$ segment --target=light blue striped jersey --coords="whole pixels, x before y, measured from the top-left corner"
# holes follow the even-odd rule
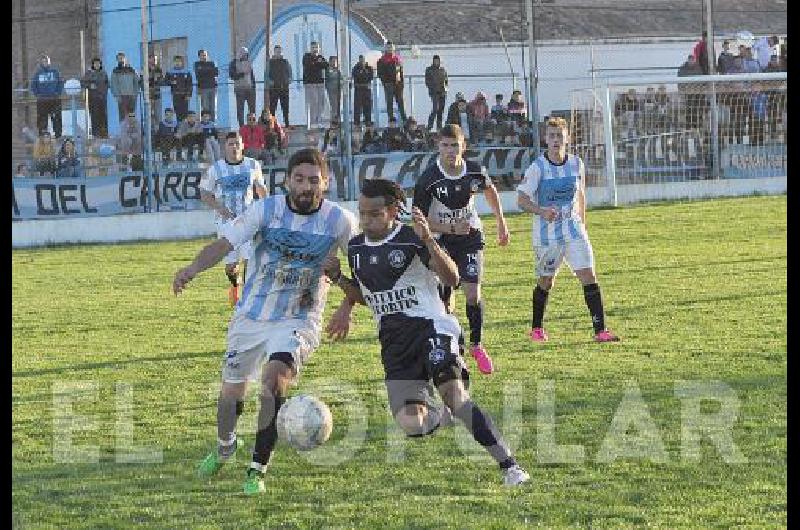
[[[584,223],[581,220],[578,199],[583,187],[585,169],[582,160],[577,156],[569,154],[563,164],[554,164],[542,153],[526,170],[523,181],[517,186],[517,191],[524,194],[540,207],[554,206],[559,213],[555,221],[549,222],[537,215],[534,216],[532,236],[534,246],[544,246],[561,243],[571,240],[588,239]]]
[[[218,201],[223,203],[235,216],[240,215],[253,200],[253,184],[256,183],[265,186],[260,163],[255,159],[244,156],[242,161],[237,164],[232,164],[223,159],[216,161],[207,169],[200,182],[200,189],[213,194]],[[223,224],[226,220],[216,213],[217,226]]]
[[[257,321],[273,322],[291,319],[303,319],[319,330],[329,283],[322,281],[322,264],[327,255],[336,255],[337,248],[346,255],[348,241],[357,234],[357,223],[354,215],[334,202],[324,200],[317,211],[307,214],[297,213],[290,209],[286,195],[275,195],[254,202],[243,214],[221,227],[221,235],[235,247],[252,238],[253,255],[249,261],[242,297],[236,307],[236,314]]]

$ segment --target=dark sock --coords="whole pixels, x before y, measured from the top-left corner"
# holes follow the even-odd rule
[[[253,455],[253,462],[264,466],[268,465],[275,445],[277,440],[277,412],[286,400],[285,396],[273,396],[267,392],[267,395],[262,395],[260,399],[260,406],[258,418],[258,424],[255,443],[255,447]]]
[[[226,270],[226,275],[230,282],[234,287],[238,286],[238,275],[236,271],[230,272]]]
[[[549,291],[544,290],[537,284],[533,292],[532,305],[532,328],[543,328],[543,319],[549,295]]]
[[[598,283],[594,283],[583,286],[585,301],[590,313],[595,334],[605,330],[604,313],[601,292]]]
[[[439,296],[449,314],[451,309],[450,306],[450,300],[452,293],[452,287],[448,286],[440,285],[438,287]]]
[[[483,314],[483,306],[482,301],[480,301],[475,305],[466,304],[466,313],[470,329],[470,343],[474,345],[481,343],[482,336]]]
[[[507,468],[515,464],[513,457],[510,450],[501,436],[497,431],[488,415],[484,414],[480,408],[471,400],[464,404],[461,408],[453,412],[454,416],[461,420],[477,442],[485,448],[501,467]]]

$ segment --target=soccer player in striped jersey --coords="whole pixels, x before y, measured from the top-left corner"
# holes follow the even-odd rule
[[[586,228],[585,172],[583,161],[576,155],[568,155],[566,151],[569,140],[569,130],[564,118],[550,118],[546,124],[546,136],[547,150],[530,165],[525,173],[523,182],[517,187],[519,208],[534,214],[532,234],[537,282],[533,292],[532,311],[532,328],[528,335],[533,342],[543,342],[549,339],[543,327],[544,314],[549,294],[560,266],[564,260],[583,285],[584,297],[592,319],[595,340],[599,342],[610,342],[620,340],[606,326],[601,293],[595,276],[593,251]]]
[[[496,217],[498,245],[505,246],[509,243],[509,234],[497,191],[486,171],[479,163],[466,160],[462,157],[466,147],[463,131],[458,125],[447,125],[440,130],[439,153],[436,163],[427,168],[419,178],[415,186],[413,204],[426,215],[437,240],[458,265],[461,284],[466,301],[466,315],[469,323],[471,352],[480,371],[485,374],[493,373],[493,364],[491,358],[482,344],[483,312],[480,284],[482,275],[484,239],[481,222],[474,205],[474,194],[481,191]],[[451,308],[452,287],[443,286],[440,293],[447,309]]]
[[[356,303],[367,304],[376,320],[390,408],[396,421],[409,437],[422,437],[431,434],[454,417],[462,421],[473,437],[500,466],[505,485],[516,486],[530,479],[526,471],[518,465],[508,446],[490,419],[472,399],[467,389],[469,374],[462,356],[463,346],[461,329],[457,319],[446,311],[438,291],[440,281],[446,285],[456,285],[459,280],[458,266],[433,236],[425,214],[417,208],[413,209],[413,227],[402,224],[397,217],[405,202],[405,194],[396,183],[381,179],[364,180],[359,201],[359,216],[363,233],[349,241],[348,258],[352,279],[343,276],[338,259],[329,258],[325,273],[346,293],[346,299],[330,320],[327,330],[336,339],[347,335],[352,307]],[[435,385],[444,403],[441,409],[431,402],[431,383]]]
[[[237,420],[242,411],[247,382],[257,378],[262,365],[260,404],[254,453],[244,486],[245,494],[256,494],[265,492],[264,478],[277,438],[276,417],[288,394],[288,388],[319,343],[321,320],[329,285],[323,277],[323,264],[329,255],[335,256],[337,249],[346,252],[348,242],[356,233],[357,223],[354,215],[337,204],[322,198],[328,183],[328,168],[322,153],[316,149],[303,149],[294,153],[288,161],[286,185],[289,195],[274,195],[254,203],[231,222],[222,225],[221,237],[204,248],[189,266],[177,271],[173,285],[174,294],[180,293],[195,276],[218,263],[226,254],[252,240],[254,251],[247,271],[241,300],[237,305],[229,325],[217,414],[218,447],[201,462],[198,472],[203,477],[212,477],[236,451],[238,443],[235,431]]]
[[[243,141],[238,131],[232,131],[226,134],[224,158],[213,163],[207,170],[200,182],[200,190],[201,200],[215,211],[215,222],[220,236],[223,225],[243,212],[253,201],[253,187],[260,198],[266,197],[267,191],[259,162],[252,158],[243,156]],[[248,242],[239,248],[232,250],[225,258],[225,272],[231,284],[229,291],[229,299],[234,306],[238,300],[238,263],[240,258],[245,265],[252,251],[249,241]]]

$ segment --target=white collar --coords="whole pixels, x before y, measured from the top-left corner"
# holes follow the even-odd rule
[[[364,241],[365,245],[369,246],[374,247],[380,246],[384,244],[395,237],[402,227],[404,225],[398,221],[395,221],[396,226],[386,237],[381,240],[373,242],[369,240],[366,234],[364,234]]]
[[[456,176],[452,176],[448,174],[442,166],[440,157],[438,157],[436,162],[437,166],[440,171],[446,178],[451,179],[460,179],[464,177],[467,173],[467,162],[462,158],[463,163],[462,168],[460,174]]]

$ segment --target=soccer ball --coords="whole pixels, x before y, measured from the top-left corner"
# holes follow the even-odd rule
[[[332,415],[326,404],[320,400],[310,395],[299,395],[290,399],[280,408],[277,418],[277,425],[280,437],[285,440],[298,451],[306,451],[316,448],[328,440],[332,430]]]

